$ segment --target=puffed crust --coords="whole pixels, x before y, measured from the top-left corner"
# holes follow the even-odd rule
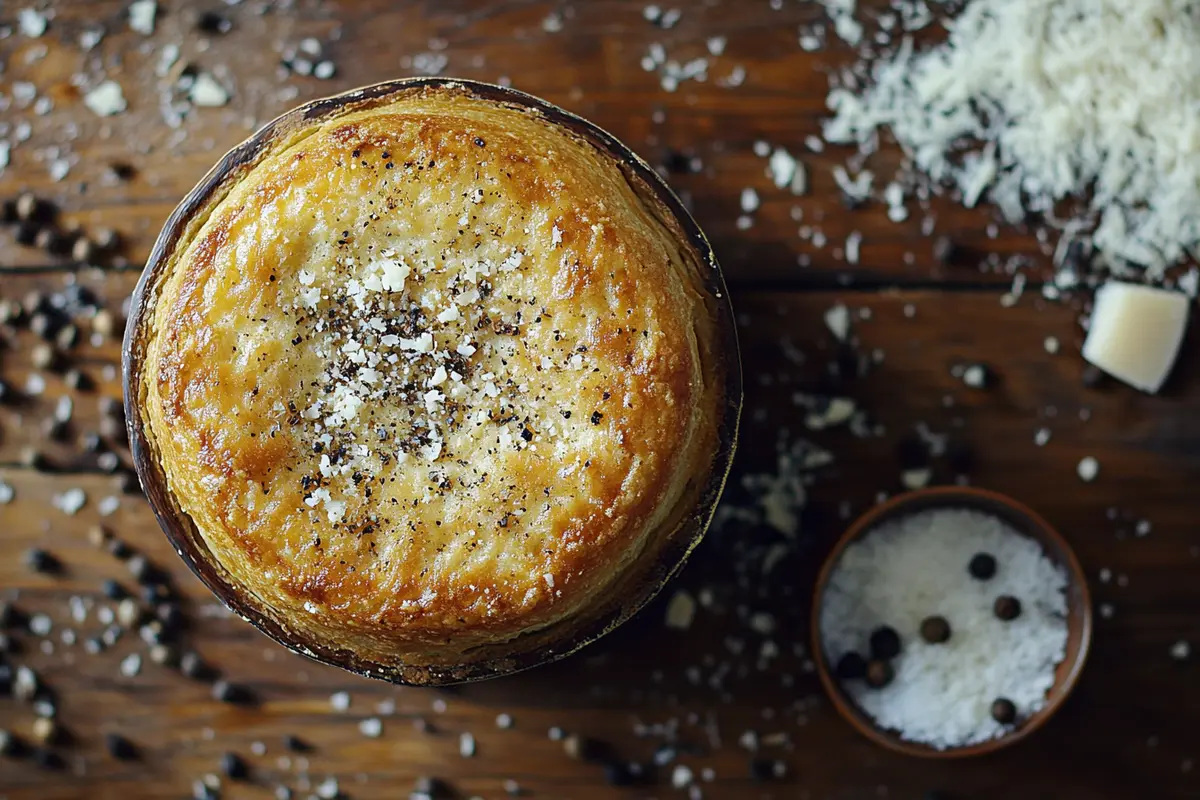
[[[383,665],[459,666],[534,632],[576,627],[655,559],[696,503],[717,457],[726,378],[714,303],[704,287],[700,257],[675,223],[609,154],[537,112],[443,86],[409,91],[300,126],[240,171],[194,219],[168,255],[144,334],[142,413],[169,491],[231,584],[279,625],[310,641]]]

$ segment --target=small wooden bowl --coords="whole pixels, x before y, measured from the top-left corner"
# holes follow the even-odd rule
[[[863,515],[844,533],[823,565],[815,587],[811,623],[812,647],[820,680],[838,712],[862,735],[885,748],[910,756],[939,759],[963,758],[988,754],[1019,742],[1044,725],[1059,709],[1075,687],[1084,667],[1092,639],[1093,623],[1092,603],[1085,573],[1067,542],[1047,521],[1025,505],[998,493],[969,487],[937,487],[903,494],[875,507]],[[829,578],[847,547],[885,522],[927,510],[954,508],[978,511],[998,517],[1018,532],[1038,542],[1049,557],[1066,570],[1068,578],[1067,601],[1068,634],[1065,657],[1057,667],[1054,684],[1048,693],[1044,706],[1001,737],[971,745],[942,750],[903,738],[895,731],[883,728],[857,706],[844,690],[827,659],[821,635],[821,608]]]

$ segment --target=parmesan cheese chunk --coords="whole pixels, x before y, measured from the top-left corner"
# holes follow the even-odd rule
[[[1128,384],[1148,393],[1155,393],[1160,389],[1172,369],[1185,334],[1189,310],[1189,299],[1185,294],[1141,285],[1110,281],[1097,291],[1088,336],[1083,349],[1083,356],[1090,363]]]

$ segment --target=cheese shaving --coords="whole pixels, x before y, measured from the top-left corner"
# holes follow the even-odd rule
[[[1119,272],[1142,268],[1150,278],[1160,277],[1165,268],[1200,252],[1200,84],[1200,6],[1185,0],[973,0],[945,23],[949,39],[921,52],[909,35],[870,65],[870,83],[860,88],[851,69],[827,99],[834,116],[823,127],[827,141],[855,145],[865,154],[876,150],[880,128],[890,131],[914,166],[934,183],[955,187],[968,207],[988,197],[1012,223],[1033,211],[1066,231],[1091,230],[1098,265]],[[1055,219],[1063,200],[1077,204],[1070,220]],[[834,4],[833,17],[841,22],[850,4]]]

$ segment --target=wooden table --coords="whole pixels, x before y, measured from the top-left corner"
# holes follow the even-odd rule
[[[846,211],[830,174],[847,152],[809,153],[804,138],[819,132],[829,69],[853,56],[838,44],[814,54],[797,47],[797,27],[818,19],[816,4],[785,1],[777,12],[765,0],[682,2],[679,23],[667,31],[642,19],[642,2],[591,0],[575,2],[315,2],[208,4],[233,21],[232,31],[201,39],[185,2],[162,2],[153,36],[129,31],[122,2],[57,2],[45,36],[0,38],[0,92],[28,80],[53,108],[8,108],[2,120],[31,127],[0,175],[0,197],[28,190],[59,204],[66,219],[121,232],[130,268],[80,269],[0,234],[0,294],[10,299],[79,283],[118,313],[160,225],[179,198],[223,152],[268,118],[305,99],[439,65],[444,74],[507,81],[596,120],[669,174],[714,241],[735,296],[746,369],[747,405],[730,506],[750,503],[743,476],[777,473],[778,452],[805,438],[835,453],[836,462],[811,474],[798,535],[790,539],[764,526],[730,523],[710,535],[674,589],[711,589],[718,602],[684,632],[664,629],[662,598],[625,628],[565,662],[508,679],[443,691],[400,688],[358,679],[289,654],[219,608],[172,554],[141,497],[125,494],[109,517],[99,513],[120,488],[76,440],[99,425],[98,398],[119,396],[119,346],[115,337],[76,345],[67,360],[95,382],[91,390],[68,389],[61,372],[45,371],[44,393],[0,408],[0,475],[16,496],[0,509],[0,592],[25,612],[51,616],[50,653],[32,635],[10,633],[26,647],[12,662],[31,665],[58,696],[65,768],[49,771],[26,759],[0,759],[0,796],[7,798],[178,798],[232,750],[252,765],[253,782],[224,784],[224,797],[269,797],[278,782],[306,797],[331,775],[348,798],[405,797],[418,776],[442,777],[463,796],[503,797],[507,780],[536,798],[687,797],[669,781],[676,763],[690,766],[705,798],[920,798],[933,789],[960,798],[1200,798],[1200,663],[1170,657],[1177,640],[1200,646],[1200,535],[1195,527],[1196,480],[1200,475],[1200,378],[1192,342],[1167,392],[1152,398],[1120,386],[1083,387],[1079,321],[1085,297],[1048,303],[1038,293],[1047,263],[1031,233],[1004,228],[989,239],[990,214],[935,200],[938,224],[968,255],[963,264],[937,264],[916,212],[903,224],[890,223],[880,203]],[[898,442],[919,426],[971,448],[970,482],[1011,494],[1040,509],[1076,547],[1103,608],[1090,665],[1075,696],[1049,727],[1015,749],[974,761],[929,763],[892,755],[859,738],[824,702],[804,651],[814,570],[847,519],[899,487]],[[147,649],[130,633],[99,656],[86,653],[81,642],[99,634],[104,579],[132,584],[125,565],[88,542],[87,531],[99,523],[171,573],[190,621],[184,643],[259,699],[253,708],[215,702],[208,684],[145,660],[135,678],[121,674],[121,661]],[[166,125],[160,109],[165,82],[154,70],[169,43],[233,91],[227,107],[191,109],[177,129]],[[600,767],[571,759],[547,733],[554,726],[609,742],[626,759],[647,763],[670,740],[680,753],[646,785],[612,788]],[[882,427],[883,435],[858,438],[846,429],[806,432],[797,392],[848,394]],[[871,362],[865,377],[831,384],[828,366],[846,358],[823,323],[825,310],[841,302],[851,309],[856,350]],[[812,190],[799,198],[773,187],[753,146],[758,139],[790,149],[810,170]],[[655,41],[675,60],[709,57],[708,79],[668,92],[639,64]],[[312,36],[337,68],[333,80],[278,74],[281,50]],[[74,74],[119,81],[129,110],[103,120],[84,108]],[[22,328],[0,353],[0,378],[16,389],[28,386],[36,337]],[[1001,303],[1013,276],[977,264],[986,253],[1031,256],[1026,291],[1011,308]],[[787,765],[783,779],[754,783],[742,736],[757,731],[761,758]],[[764,581],[746,570],[749,549],[785,544],[788,554]],[[29,740],[34,718],[29,704],[1,699],[0,725]],[[951,374],[964,363],[986,363],[1000,379],[991,391],[972,390]],[[49,441],[43,424],[63,396],[75,401],[67,442]],[[31,547],[45,547],[65,565],[60,575],[34,574],[21,561]],[[141,759],[123,763],[104,755],[103,736],[118,731],[137,744]],[[763,198],[750,226],[738,225],[740,193],[749,186]],[[83,488],[88,503],[72,516],[52,506],[56,495]],[[1076,478],[1076,463],[1089,454],[1100,461],[1100,477],[1089,485]],[[762,609],[777,622],[769,636],[748,630],[744,617]],[[864,234],[859,264],[839,257],[852,231]],[[753,655],[768,638],[780,651],[761,671]],[[44,453],[49,471],[21,466],[30,445]],[[86,54],[79,36],[100,24],[109,32]],[[478,742],[474,759],[459,756],[459,734],[469,730]],[[378,739],[360,734],[358,722],[378,715],[384,725]],[[94,604],[83,623],[71,619],[72,597]],[[801,223],[824,233],[822,249],[797,235]],[[312,752],[286,753],[285,734],[303,737]],[[133,166],[129,181],[104,177],[113,163]],[[936,481],[955,479],[948,459],[938,458]],[[726,36],[723,55],[709,56],[706,40]],[[349,692],[349,710],[334,710],[329,696]],[[70,171],[54,182],[50,165],[65,157]],[[1039,428],[1052,432],[1045,447],[1033,442]]]

